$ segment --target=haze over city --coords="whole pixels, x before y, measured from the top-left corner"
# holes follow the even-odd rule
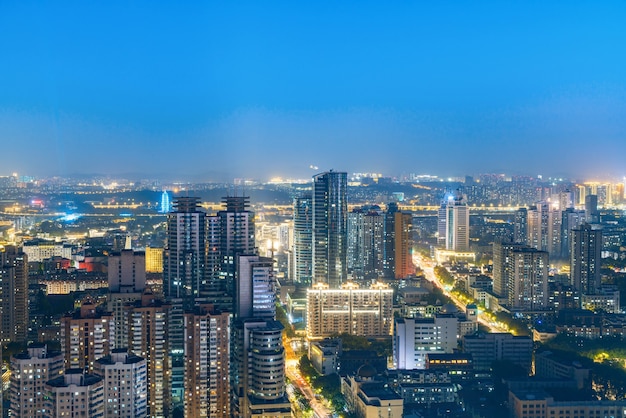
[[[250,177],[266,179],[277,175],[310,178],[312,164],[321,170],[374,171],[392,175],[417,172],[456,175],[505,171],[514,174],[584,177],[623,176],[626,126],[626,58],[622,52],[626,37],[626,3],[614,1],[601,4],[527,2],[516,4],[483,1],[463,4],[453,2],[384,4],[372,2],[260,3],[255,2],[164,4],[113,1],[100,4],[5,2],[1,5],[0,128],[4,174],[14,171],[41,176],[68,176],[77,174],[136,175],[217,180]]]

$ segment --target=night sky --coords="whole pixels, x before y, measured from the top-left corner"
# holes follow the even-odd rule
[[[245,177],[268,178],[275,175],[309,177],[317,171],[308,168],[379,172],[389,175],[424,173],[449,176],[492,172],[552,176],[601,177],[626,175],[626,2],[466,1],[348,2],[253,1],[249,2],[57,1],[1,1],[0,12],[0,176],[15,172],[40,176],[90,174],[158,176],[170,179],[223,180]]]

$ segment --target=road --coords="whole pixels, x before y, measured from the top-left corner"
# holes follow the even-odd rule
[[[285,369],[287,377],[291,380],[292,384],[302,392],[308,401],[317,418],[325,418],[333,415],[333,411],[327,408],[324,404],[321,399],[316,398],[314,391],[306,380],[301,374],[299,370],[299,358],[295,353],[291,344],[291,340],[285,336],[283,336],[283,344],[285,348]]]
[[[434,270],[435,265],[433,261],[416,252],[413,255],[413,261],[416,266],[420,267],[426,279],[428,280],[441,290],[446,296],[450,298],[453,302],[460,310],[465,311],[466,305],[463,301],[459,300],[455,295],[448,291],[435,275]],[[509,330],[494,322],[483,313],[479,311],[478,322],[486,327],[491,332],[509,332]]]

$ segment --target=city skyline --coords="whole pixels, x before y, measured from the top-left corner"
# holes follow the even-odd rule
[[[95,5],[15,3],[1,5],[0,22],[4,35],[0,40],[4,64],[0,70],[0,126],[5,170],[44,176],[90,174],[177,177],[221,181],[235,178],[312,177],[311,166],[355,172],[371,166],[371,171],[390,173],[430,172],[441,176],[494,171],[560,177],[626,175],[620,156],[625,153],[626,59],[619,52],[626,37],[626,5],[614,1],[603,5],[531,3],[508,5],[483,1],[466,5],[452,3],[379,5],[375,3],[309,4],[274,3],[158,5],[140,1],[130,5],[119,2]]]

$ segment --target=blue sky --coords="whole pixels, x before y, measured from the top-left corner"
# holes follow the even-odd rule
[[[393,175],[410,172],[455,175],[500,172],[552,175],[589,176],[626,175],[626,2],[365,2],[114,2],[0,2],[0,11],[0,175],[15,171],[34,175],[111,174],[139,173],[173,178],[230,179],[237,177],[311,176],[310,165],[349,171],[378,171]]]

